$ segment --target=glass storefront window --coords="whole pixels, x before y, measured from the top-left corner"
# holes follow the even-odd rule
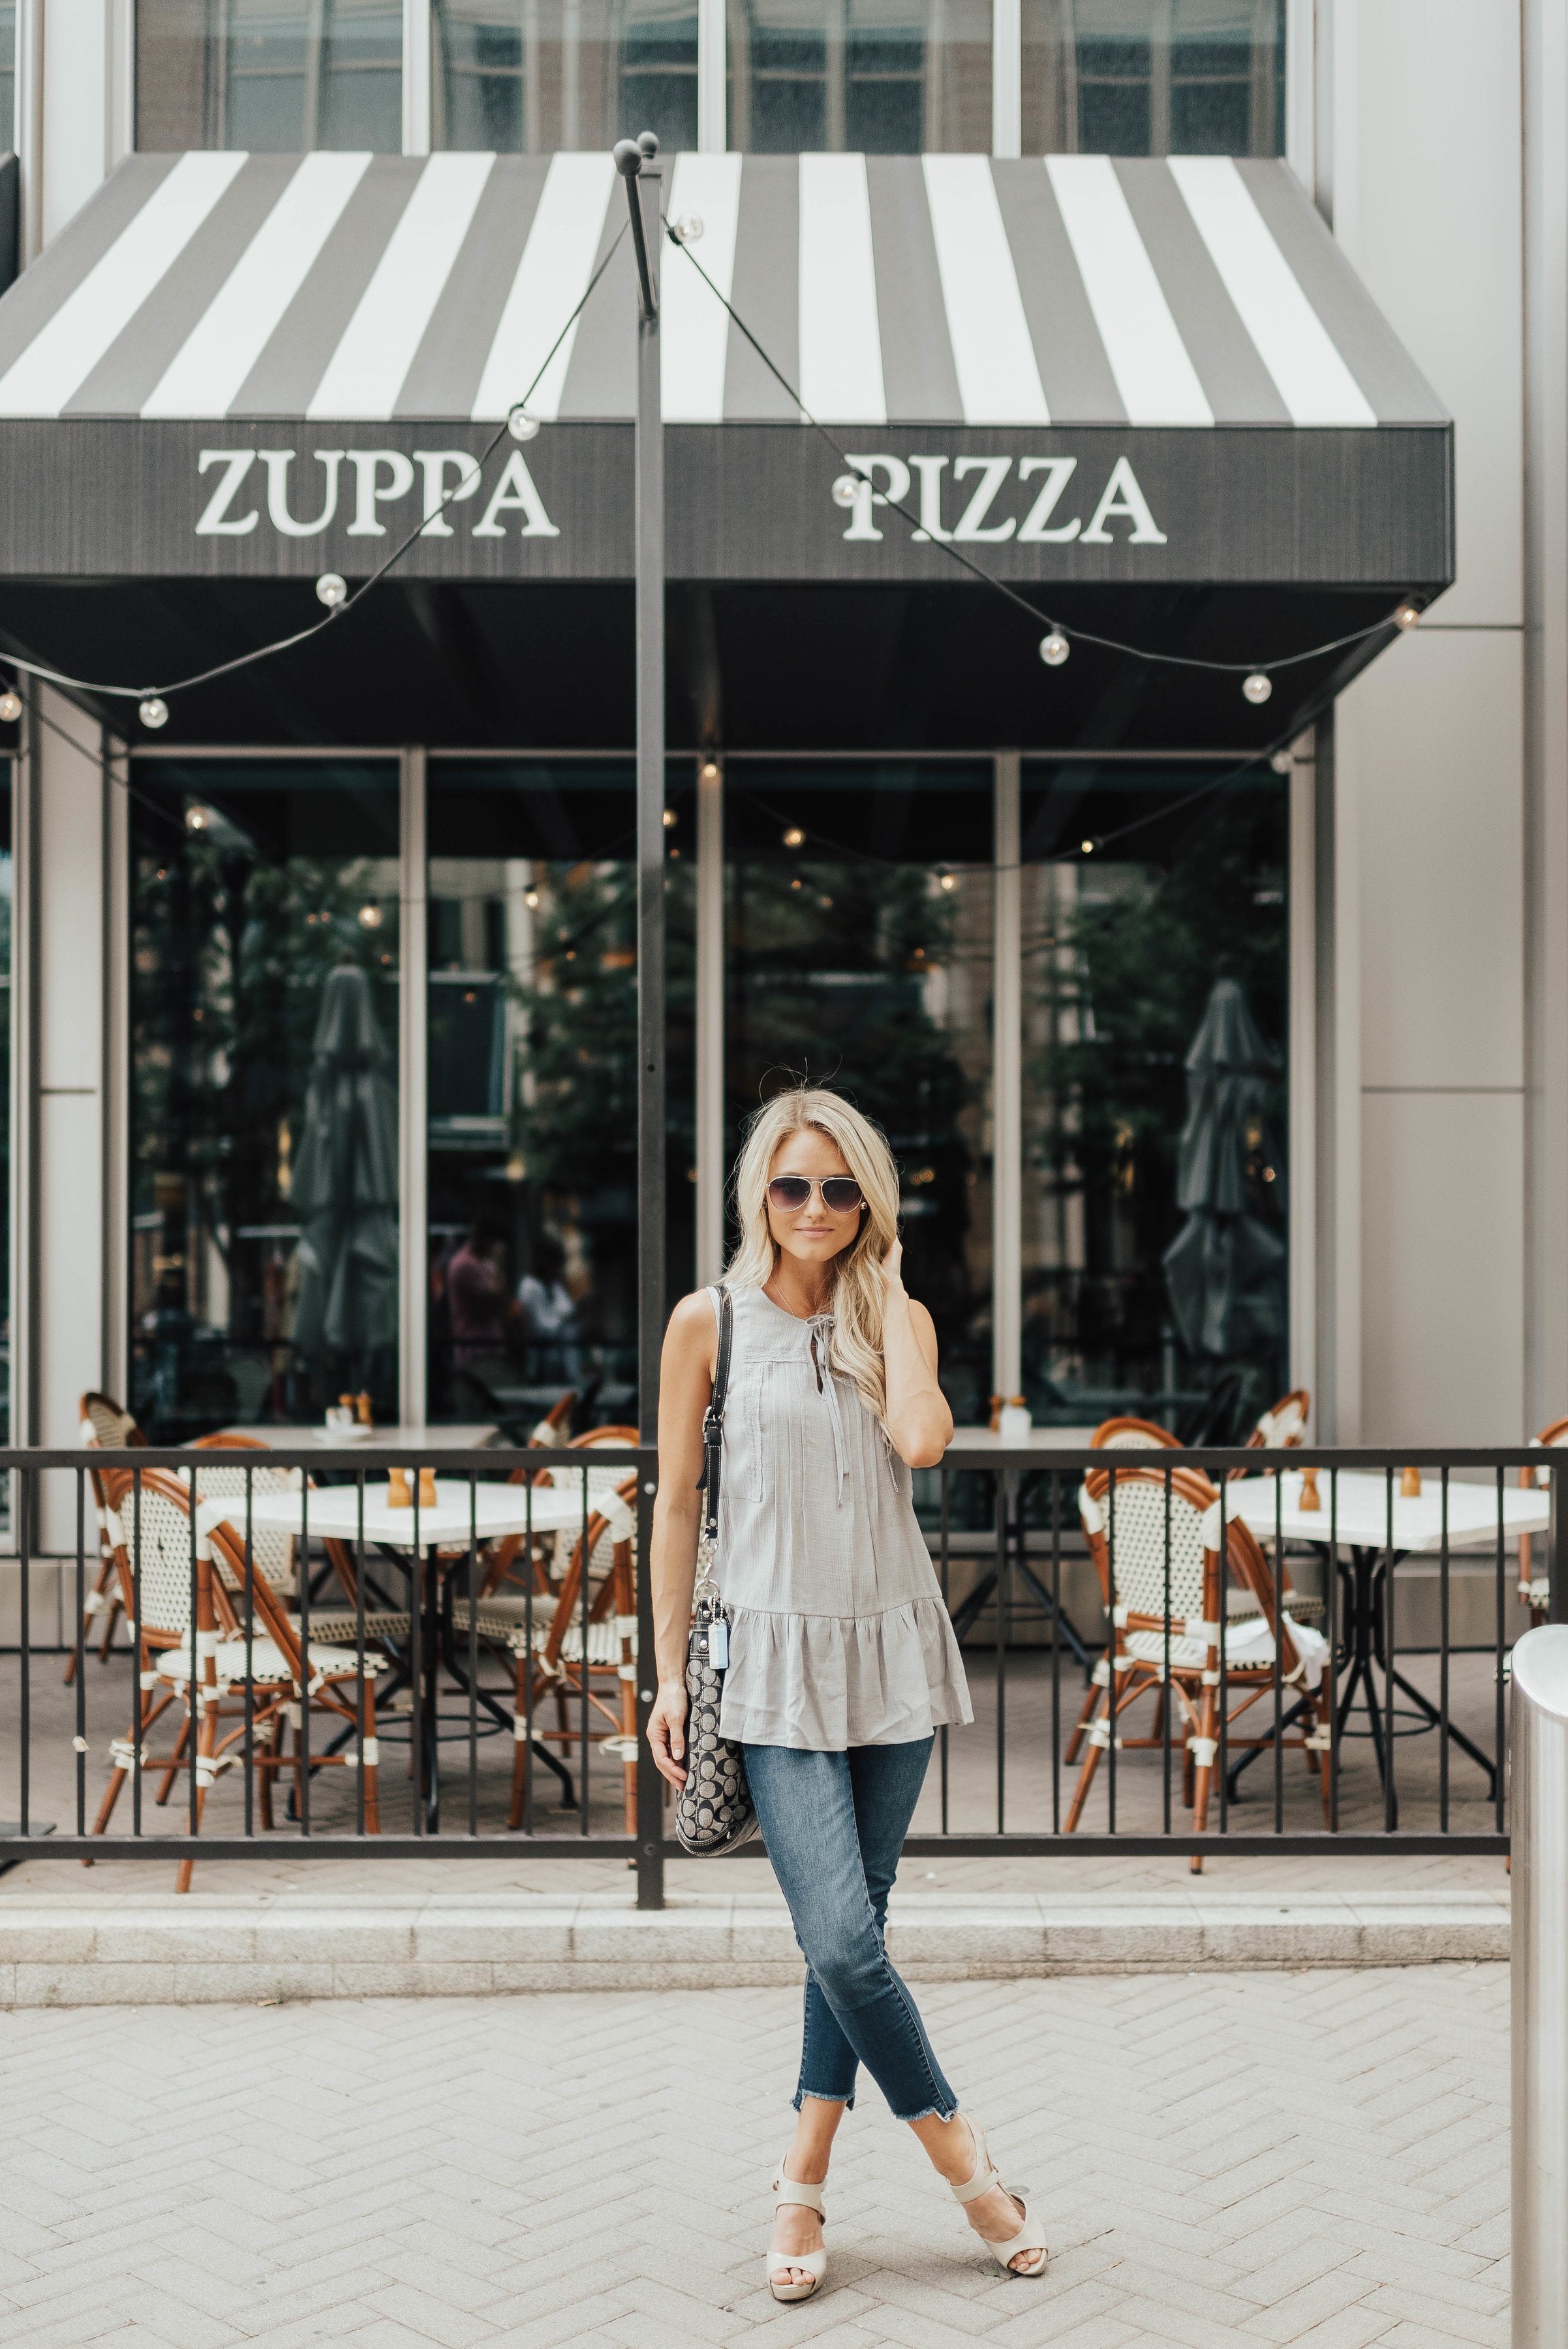
[[[402,145],[402,16],[396,0],[137,0],[136,139],[139,149],[162,151],[210,149],[292,153],[318,149],[397,153]]]
[[[130,799],[131,978],[131,1410],[153,1442],[176,1442],[233,1423],[313,1423],[340,1393],[368,1392],[378,1421],[397,1419],[399,1305],[398,1067],[400,938],[399,773],[391,762],[138,761]]]
[[[991,0],[729,0],[727,27],[730,147],[751,152],[837,151],[898,154],[988,150],[991,143]]]
[[[693,149],[697,143],[697,11],[695,0],[431,0],[432,145],[438,149],[531,152],[596,148],[652,128],[667,150]]]
[[[726,1149],[732,1162],[744,1120],[771,1092],[805,1077],[840,1089],[885,1129],[900,1166],[906,1278],[936,1320],[944,1389],[961,1424],[985,1421],[991,1381],[991,1168],[988,1144],[992,981],[992,769],[990,763],[784,764],[733,759],[726,771]]]
[[[1285,0],[1022,0],[1022,146],[1025,154],[1077,151],[1134,157],[1175,154],[1279,155],[1284,149]]]
[[[1287,783],[1265,769],[1230,781],[1185,765],[1158,768],[1025,761],[1022,799],[1024,1197],[1023,1236],[1024,1389],[1037,1421],[1085,1425],[1123,1411],[1159,1420],[1189,1442],[1240,1440],[1287,1385]]]
[[[494,1422],[520,1439],[570,1390],[574,1427],[637,1423],[637,1253],[635,775],[628,759],[546,761],[431,761],[427,807],[429,919],[429,1415],[433,1422]],[[667,963],[670,1114],[668,1288],[672,1300],[691,1287],[693,1239],[691,1167],[692,780],[686,764],[671,768]]]
[[[0,151],[16,145],[16,0],[0,0]]]

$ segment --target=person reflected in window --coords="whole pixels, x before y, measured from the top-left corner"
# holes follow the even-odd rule
[[[504,1241],[495,1227],[481,1220],[473,1225],[447,1263],[445,1283],[453,1364],[460,1367],[505,1355],[507,1311]]]
[[[576,1383],[580,1372],[579,1320],[576,1304],[565,1282],[566,1251],[557,1236],[544,1231],[534,1244],[532,1268],[519,1282],[517,1299],[525,1352],[526,1375],[534,1379]]]

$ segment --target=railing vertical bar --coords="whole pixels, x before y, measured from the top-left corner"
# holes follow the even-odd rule
[[[1440,1517],[1439,1589],[1440,1628],[1439,1682],[1439,1832],[1449,1833],[1449,1732],[1450,1560],[1449,1534],[1449,1468],[1445,1463],[1440,1469]]]
[[[204,1696],[204,1663],[198,1628],[197,1518],[199,1505],[199,1476],[192,1467],[188,1486],[189,1614],[186,1662],[188,1671],[187,1832],[193,1837],[198,1832],[198,1757]]]
[[[1061,1832],[1061,1688],[1060,1667],[1061,1640],[1061,1486],[1057,1470],[1048,1471],[1051,1519],[1052,1635],[1051,1652],[1052,1692],[1051,1744],[1053,1833]]]
[[[1219,1692],[1219,1831],[1222,1836],[1228,1829],[1229,1787],[1228,1620],[1229,1539],[1226,1506],[1228,1485],[1222,1470],[1218,1478],[1220,1516],[1219,1537],[1219,1579],[1217,1634],[1219,1645],[1220,1688]]]
[[[308,1475],[302,1471],[301,1492],[301,1547],[298,1583],[300,1598],[300,1643],[302,1684],[299,1691],[299,1722],[296,1733],[299,1765],[296,1777],[300,1835],[302,1839],[310,1837],[311,1770],[309,1729],[311,1706],[309,1526],[308,1522],[310,1482]]]
[[[1334,1672],[1339,1650],[1339,1600],[1340,1580],[1337,1519],[1338,1470],[1330,1464],[1329,1551],[1325,1579],[1331,1701],[1328,1764],[1330,1777],[1329,1832],[1339,1832],[1340,1703]]]
[[[133,1464],[133,1506],[132,1581],[135,1618],[130,1646],[132,1685],[135,1692],[131,1765],[133,1837],[142,1834],[141,1773],[143,1693],[141,1686],[141,1659],[144,1650],[140,1529],[141,1469]]]
[[[357,1664],[355,1695],[357,1754],[355,1811],[357,1834],[363,1836],[366,1831],[365,1773],[366,1763],[364,1730],[367,1677],[365,1568],[365,1546],[366,1471],[362,1465],[356,1470],[356,1551],[355,1601]],[[378,1789],[379,1785],[379,1769],[378,1761]]]
[[[589,1494],[588,1471],[586,1464],[581,1472],[581,1548],[582,1568],[579,1595],[580,1651],[579,1728],[579,1833],[586,1838],[590,1833],[590,1720],[589,1699],[590,1671],[589,1649],[591,1557],[589,1533]]]
[[[478,1836],[477,1798],[477,1695],[478,1653],[477,1617],[479,1609],[477,1566],[477,1474],[471,1466],[468,1478],[470,1495],[470,1526],[468,1560],[468,1622],[469,1642],[468,1676],[468,1739],[469,1759],[468,1811],[470,1837]]]
[[[939,1577],[944,1614],[950,1611],[950,1473],[944,1464],[939,1470],[940,1490],[940,1559]],[[949,1726],[945,1722],[939,1730],[940,1830],[943,1835],[950,1833],[950,1765]]]
[[[1011,1586],[1011,1486],[1007,1472],[998,1470],[995,1498],[997,1523],[998,1571],[996,1586],[994,1642],[996,1723],[996,1834],[1004,1833],[1005,1806],[1005,1750],[1006,1648],[1008,1630],[1008,1606]]]
[[[1107,1779],[1107,1806],[1108,1832],[1114,1836],[1116,1830],[1117,1671],[1116,1506],[1117,1480],[1114,1451],[1108,1475],[1106,1523],[1108,1607],[1105,1653],[1106,1668]]]
[[[534,1654],[534,1603],[535,1574],[532,1515],[534,1484],[531,1476],[524,1487],[524,1655],[520,1672],[524,1708],[523,1742],[524,1833],[531,1837],[535,1831],[534,1810],[533,1700],[535,1675]],[[517,1734],[515,1716],[513,1733]]]
[[[1171,1550],[1172,1472],[1168,1463],[1162,1469],[1164,1531],[1163,1536],[1163,1669],[1159,1701],[1163,1725],[1162,1744],[1162,1831],[1168,1836],[1172,1831],[1171,1755]]]
[[[1274,1649],[1272,1675],[1273,1722],[1274,1831],[1277,1836],[1283,1833],[1283,1725],[1282,1641],[1283,1630],[1282,1472],[1276,1470],[1273,1475],[1275,1515],[1273,1552]]]
[[[1394,1744],[1395,1706],[1393,1607],[1394,1603],[1394,1472],[1390,1465],[1386,1468],[1386,1540],[1383,1578],[1383,1665],[1385,1675],[1385,1767],[1384,1790],[1385,1832],[1393,1833],[1397,1824]]]
[[[1495,1826],[1500,1833],[1505,1828],[1507,1795],[1505,1761],[1506,1721],[1503,1666],[1506,1651],[1505,1531],[1504,1468],[1500,1464],[1496,1471],[1497,1517],[1494,1682],[1494,1754],[1492,1792]]]
[[[242,1630],[244,1648],[244,1728],[242,1744],[244,1777],[244,1832],[248,1838],[254,1834],[254,1805],[255,1764],[254,1739],[254,1470],[247,1464],[244,1469],[244,1537],[242,1599],[244,1614]],[[276,1793],[275,1772],[273,1794]]]
[[[30,1658],[31,1630],[30,1590],[31,1545],[26,1509],[24,1506],[19,1531],[19,1671],[20,1679],[19,1833],[25,1839],[30,1834],[30,1751],[31,1670]]]
[[[425,1749],[426,1723],[423,1687],[425,1654],[426,1561],[419,1543],[419,1477],[417,1466],[412,1472],[413,1545],[408,1558],[410,1624],[410,1704],[409,1725],[413,1835],[421,1836],[425,1833],[424,1807],[427,1759]]]
[[[86,1757],[87,1752],[85,1681],[85,1500],[86,1473],[79,1465],[76,1473],[77,1507],[77,1530],[74,1661],[75,1734],[74,1739],[77,1832],[79,1837],[86,1834]]]

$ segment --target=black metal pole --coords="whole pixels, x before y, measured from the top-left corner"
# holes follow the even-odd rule
[[[639,282],[636,440],[635,558],[637,752],[639,1142],[639,1419],[644,1443],[656,1443],[659,1357],[664,1324],[665,1175],[664,888],[665,846],[664,526],[659,319],[659,192],[657,138],[646,131],[637,141],[622,140],[615,149],[616,164],[626,179]]]
[[[647,132],[616,146],[615,160],[626,181],[639,282],[635,529],[638,920],[639,1422],[645,1446],[657,1443],[659,1358],[665,1320],[664,1284],[666,1155],[664,836],[665,768],[664,543],[663,460],[659,323],[659,194],[657,138]],[[655,1681],[649,1574],[654,1459],[645,1454],[639,1475],[637,1865],[639,1908],[663,1908],[663,1784],[655,1768],[645,1732]]]

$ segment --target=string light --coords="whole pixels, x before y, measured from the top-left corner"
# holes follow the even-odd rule
[[[540,898],[538,891],[535,889],[528,889],[524,894],[524,903],[530,910],[536,909],[540,902]]]
[[[950,872],[943,871],[939,877],[939,887],[945,892],[953,892],[958,885],[956,875]]]
[[[23,706],[21,698],[13,688],[0,691],[0,720],[8,723],[14,722],[21,717]]]
[[[1242,688],[1243,695],[1250,703],[1259,707],[1269,700],[1273,690],[1272,678],[1262,672],[1255,671],[1244,678]]]
[[[678,812],[672,808],[666,807],[663,812],[662,821],[665,829],[672,829],[676,827],[679,822]]]
[[[185,811],[184,821],[187,831],[194,835],[208,829],[213,820],[213,811],[202,803],[193,802]]]
[[[1085,838],[1081,843],[1082,853],[1085,855],[1091,854],[1094,851],[1096,843],[1091,838]]]
[[[315,592],[318,601],[329,610],[335,610],[346,602],[348,591],[346,581],[341,574],[330,572],[317,578]]]
[[[832,495],[835,502],[842,508],[848,509],[854,505],[860,491],[860,478],[852,474],[844,474],[836,478],[832,486]]]
[[[142,724],[150,730],[158,730],[166,725],[170,714],[167,702],[161,696],[153,695],[142,698],[139,704],[139,716]]]
[[[1291,773],[1293,762],[1292,753],[1288,748],[1279,748],[1271,754],[1269,762],[1272,769],[1275,773],[1282,776]]]
[[[1049,667],[1059,667],[1069,658],[1070,646],[1066,636],[1058,629],[1054,629],[1041,641],[1039,651],[1041,660]]]
[[[783,833],[783,844],[793,850],[801,848],[805,843],[805,834],[803,829],[795,825],[791,825]]]
[[[1396,610],[1393,616],[1395,625],[1403,631],[1408,631],[1419,626],[1422,615],[1418,607],[1409,603],[1402,603]]]
[[[359,925],[369,932],[381,927],[383,919],[382,908],[373,902],[369,902],[358,907],[358,917]]]
[[[519,402],[508,412],[505,428],[513,439],[519,442],[529,442],[537,437],[541,429],[539,419],[527,411]]]

